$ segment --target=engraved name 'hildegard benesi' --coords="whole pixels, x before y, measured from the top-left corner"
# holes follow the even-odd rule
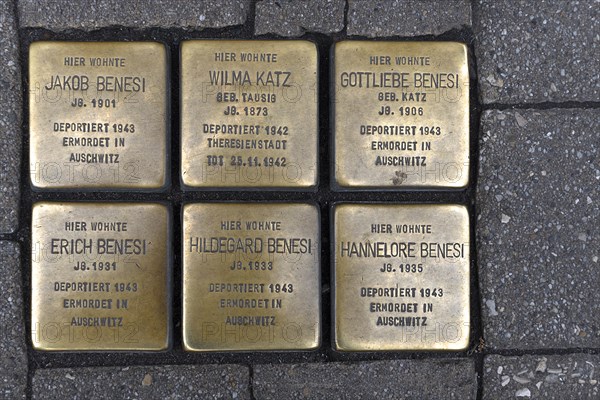
[[[167,64],[165,47],[159,43],[69,42],[33,42],[30,47],[30,86],[31,178],[33,186],[39,188],[68,188],[79,187],[106,190],[113,188],[130,188],[156,191],[167,183],[166,146]]]
[[[468,143],[469,83],[466,53],[466,48],[463,44],[447,42],[365,42],[347,41],[335,44],[334,68],[335,84],[333,107],[335,111],[335,166],[334,173],[337,185],[343,188],[356,187],[404,188],[435,187],[457,188],[465,186],[468,180],[469,162]]]
[[[189,204],[184,207],[183,246],[184,301],[183,314],[184,345],[188,350],[199,351],[238,350],[285,350],[314,348],[319,340],[318,262],[319,258],[319,244],[317,211],[313,206],[301,204]]]

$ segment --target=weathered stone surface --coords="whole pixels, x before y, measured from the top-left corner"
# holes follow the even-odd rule
[[[18,37],[15,23],[13,2],[4,0],[0,5],[0,54],[2,61],[0,65],[0,210],[0,233],[9,233],[15,231],[18,225],[18,208],[20,193],[19,185],[20,181],[21,149],[21,116],[22,112],[21,93],[21,80],[18,47]]]
[[[474,29],[476,36],[476,55],[483,103],[528,103],[574,101],[600,101],[600,69],[598,63],[600,48],[600,36],[597,22],[600,17],[600,8],[597,1],[590,0],[578,1],[530,1],[516,2],[512,0],[478,0],[474,21]]]
[[[62,369],[37,369],[33,378],[33,399],[104,399],[108,400],[119,399],[250,399],[249,382],[249,372],[247,367],[236,365],[195,365],[191,366],[162,366],[108,367]]]
[[[443,360],[400,360],[375,362],[311,364],[279,365],[255,365],[253,385],[255,398],[263,400],[294,399],[362,399],[475,399],[477,387],[473,361],[466,359],[447,359]]]
[[[166,27],[214,28],[244,24],[249,8],[249,0],[212,0],[184,1],[152,0],[147,1],[137,0],[86,0],[80,1],[58,0],[18,0],[19,20],[22,27],[39,27],[54,30],[61,30],[73,28],[90,30],[112,26],[123,26],[140,28],[149,27]]]
[[[306,32],[312,32],[329,33],[341,31],[344,26],[344,12],[345,2],[342,0],[329,0],[325,1],[319,0],[296,1],[265,0],[257,2],[256,6],[255,34],[274,33],[283,36],[299,36]]]
[[[487,111],[482,116],[479,171],[477,194],[477,237],[484,332],[487,345],[496,349],[542,349],[588,347],[600,347],[600,314],[596,311],[600,300],[600,183],[600,115],[597,110],[556,109],[540,110]]]
[[[513,399],[524,398],[554,400],[575,399],[583,400],[600,398],[600,385],[598,374],[600,366],[600,356],[585,354],[570,354],[568,355],[530,356],[507,357],[495,355],[485,357],[483,399]]]
[[[25,391],[27,383],[27,353],[26,349],[22,295],[22,279],[19,247],[15,242],[0,241],[0,285],[3,289],[0,298],[0,398],[14,399],[25,398]]]
[[[348,0],[349,7],[348,12],[348,34],[372,37],[395,36],[406,36],[437,35],[453,29],[458,29],[471,25],[471,6],[469,0],[448,0],[436,1],[410,0],[375,0],[371,1],[359,0]]]

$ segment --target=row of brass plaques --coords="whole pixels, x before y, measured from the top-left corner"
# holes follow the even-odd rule
[[[29,59],[30,161],[33,189],[162,190],[169,185],[170,114],[169,64],[165,45],[151,42],[35,42],[30,46]],[[181,140],[180,180],[185,188],[315,188],[318,180],[318,61],[316,45],[306,41],[189,40],[182,43],[180,80]],[[333,132],[332,181],[336,189],[358,189],[461,188],[467,186],[469,173],[469,81],[466,45],[452,42],[380,42],[346,41],[334,45],[331,89]]]
[[[39,350],[165,350],[171,344],[171,259],[172,222],[168,205],[157,203],[65,203],[43,202],[34,204],[32,220],[32,344]],[[182,212],[182,284],[183,346],[188,351],[308,350],[317,348],[321,342],[320,219],[318,208],[309,204],[258,203],[196,203],[184,205]],[[469,226],[466,208],[455,205],[397,205],[341,203],[332,208],[332,300],[334,348],[344,351],[463,349],[469,344]]]
[[[172,278],[173,247],[182,253],[182,346],[189,351],[228,351],[311,350],[321,344],[321,220],[317,206],[297,203],[192,203],[182,206],[181,242],[174,245],[170,205],[161,203],[38,202],[32,212],[32,342],[35,349],[58,351],[121,350],[156,351],[168,349],[172,341]],[[149,42],[34,42],[29,49],[31,187],[42,190],[111,190],[162,191],[169,187],[171,136],[169,61],[164,44]],[[180,181],[184,189],[308,189],[317,187],[319,148],[317,48],[308,41],[188,40],[180,45]],[[331,53],[332,187],[336,189],[387,189],[464,188],[469,182],[469,81],[466,46],[454,42],[337,42]],[[335,349],[345,351],[466,349],[469,339],[469,218],[463,205],[338,204],[331,209],[332,341]]]

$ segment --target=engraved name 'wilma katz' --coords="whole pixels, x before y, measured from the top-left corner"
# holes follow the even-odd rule
[[[146,78],[139,76],[97,76],[94,82],[90,84],[90,78],[86,75],[54,75],[50,77],[50,82],[43,87],[47,90],[72,90],[76,91],[80,90],[84,91],[90,89],[91,85],[99,92],[146,92]]]
[[[223,70],[209,70],[209,76],[211,85],[233,86],[236,85],[253,85],[281,87],[290,87],[291,85],[290,76],[291,78],[291,72],[287,71],[256,71],[255,77],[254,81],[249,71]]]

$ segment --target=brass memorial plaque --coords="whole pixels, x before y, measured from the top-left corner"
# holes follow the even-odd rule
[[[167,150],[167,129],[168,124],[167,99],[167,56],[165,46],[158,43],[144,42],[36,42],[31,44],[29,54],[30,163],[31,183],[34,188],[47,189],[62,189],[85,188],[97,190],[122,189],[159,190],[168,184]]]
[[[416,189],[421,188],[461,188],[467,186],[469,177],[469,78],[466,46],[460,43],[448,42],[386,42],[345,41],[336,44],[334,50],[334,90],[332,94],[334,115],[334,163],[332,167],[335,185],[340,188]]]
[[[188,187],[307,188],[317,186],[318,127],[317,118],[318,98],[316,45],[307,41],[192,40],[181,44],[181,182]]]
[[[185,350],[198,351],[307,350],[318,348],[320,342],[320,221],[318,208],[307,204],[279,204],[204,203],[186,205],[183,209],[183,341]]]
[[[470,331],[469,219],[466,208],[458,205],[396,205],[340,204],[334,208],[334,348],[343,351],[429,350],[460,350],[468,347]]]
[[[63,351],[74,350],[166,350],[170,345],[170,261],[171,257],[170,242],[170,216],[166,205],[150,203],[60,203],[42,202],[34,205],[32,219],[32,313],[31,328],[32,341],[34,349]]]

